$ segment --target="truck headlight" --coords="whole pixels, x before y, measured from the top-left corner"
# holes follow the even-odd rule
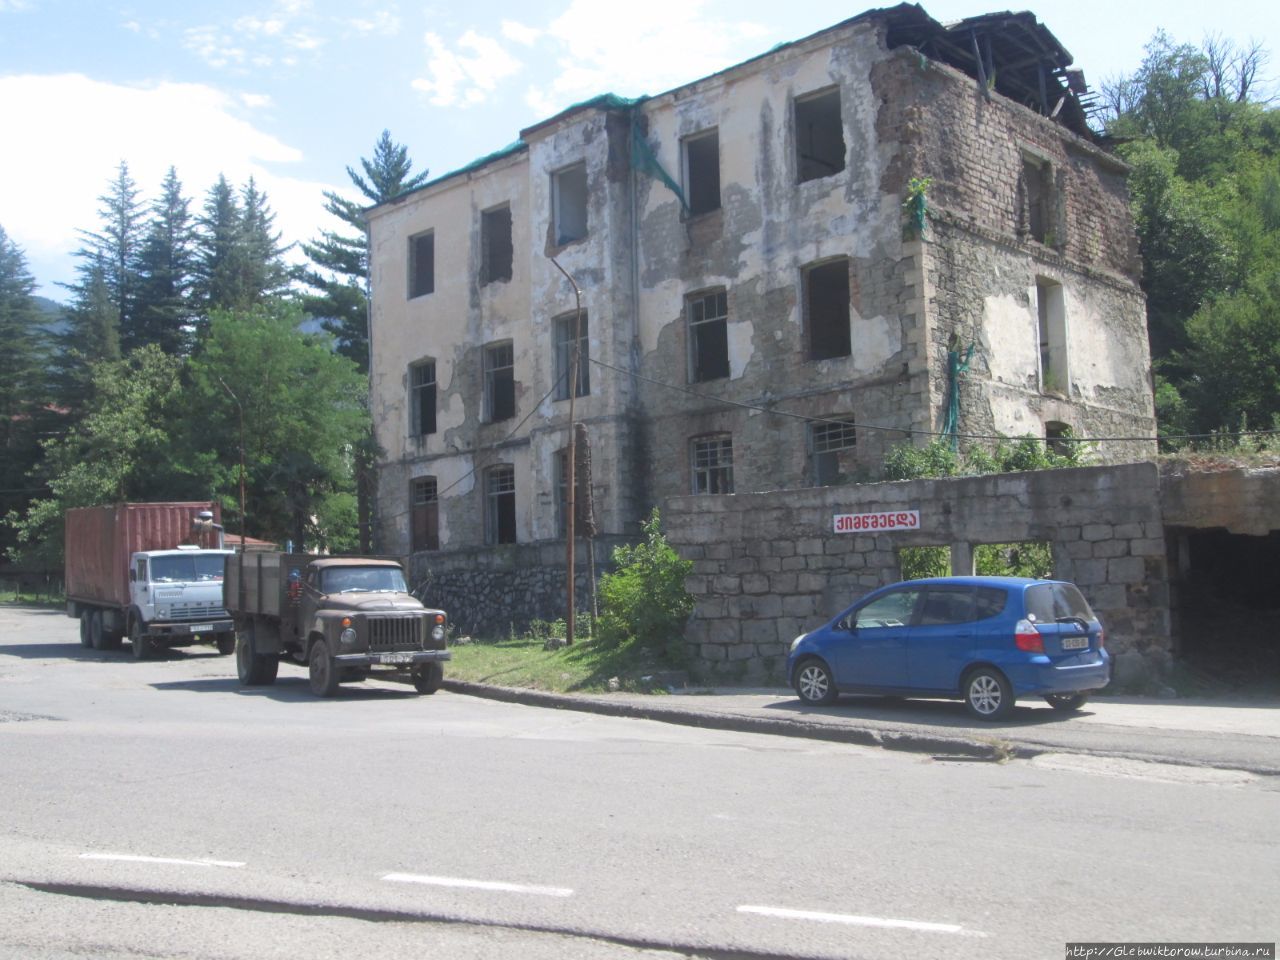
[[[341,643],[349,645],[356,643],[358,636],[357,632],[354,628],[348,627],[339,633],[339,639]]]
[[[432,630],[431,635],[432,639],[436,641],[444,640],[445,634],[445,629],[443,625],[436,625]]]

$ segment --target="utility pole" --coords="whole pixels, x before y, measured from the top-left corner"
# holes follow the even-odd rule
[[[246,522],[245,471],[244,415],[242,405],[239,399],[222,378],[219,375],[218,379],[220,383],[236,404],[238,410],[239,430],[239,490],[240,534],[240,551],[243,555],[245,548]]]
[[[574,288],[576,306],[569,376],[569,435],[565,481],[566,485],[566,587],[567,601],[566,624],[566,645],[572,645],[574,641],[575,623],[575,465],[576,452],[575,401],[578,382],[579,348],[581,333],[581,292],[578,285],[552,256],[551,261]]]

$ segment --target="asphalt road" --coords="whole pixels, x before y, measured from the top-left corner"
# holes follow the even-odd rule
[[[58,614],[0,609],[0,957],[503,957],[539,958],[704,957],[1061,957],[1067,941],[1275,941],[1280,927],[1280,790],[1275,779],[1233,771],[1217,780],[1181,779],[1175,767],[1053,754],[1007,763],[947,761],[867,747],[681,726],[494,702],[442,692],[427,698],[384,682],[346,688],[331,702],[311,698],[302,669],[285,667],[275,687],[239,690],[232,660],[199,650],[136,664],[127,651],[99,654],[79,647],[74,622]]]

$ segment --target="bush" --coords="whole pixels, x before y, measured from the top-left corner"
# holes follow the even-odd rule
[[[889,450],[884,460],[884,476],[886,480],[903,480],[987,474],[1081,466],[1085,452],[1078,443],[1066,443],[1062,455],[1056,452],[1041,438],[1028,435],[1018,438],[1006,438],[996,441],[990,449],[974,444],[961,453],[955,452],[946,440],[935,440],[921,448],[908,443],[897,445]]]
[[[645,541],[635,546],[615,548],[612,555],[616,570],[601,579],[599,589],[600,614],[595,635],[598,643],[609,647],[634,643],[650,650],[674,666],[684,665],[688,657],[683,633],[685,624],[693,609],[693,599],[684,588],[684,581],[693,564],[679,557],[660,532],[658,511],[656,507],[643,525]]]

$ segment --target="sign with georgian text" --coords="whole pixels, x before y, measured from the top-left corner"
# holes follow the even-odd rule
[[[919,530],[921,522],[919,510],[847,514],[838,514],[834,516],[834,533],[855,533],[875,531]]]

